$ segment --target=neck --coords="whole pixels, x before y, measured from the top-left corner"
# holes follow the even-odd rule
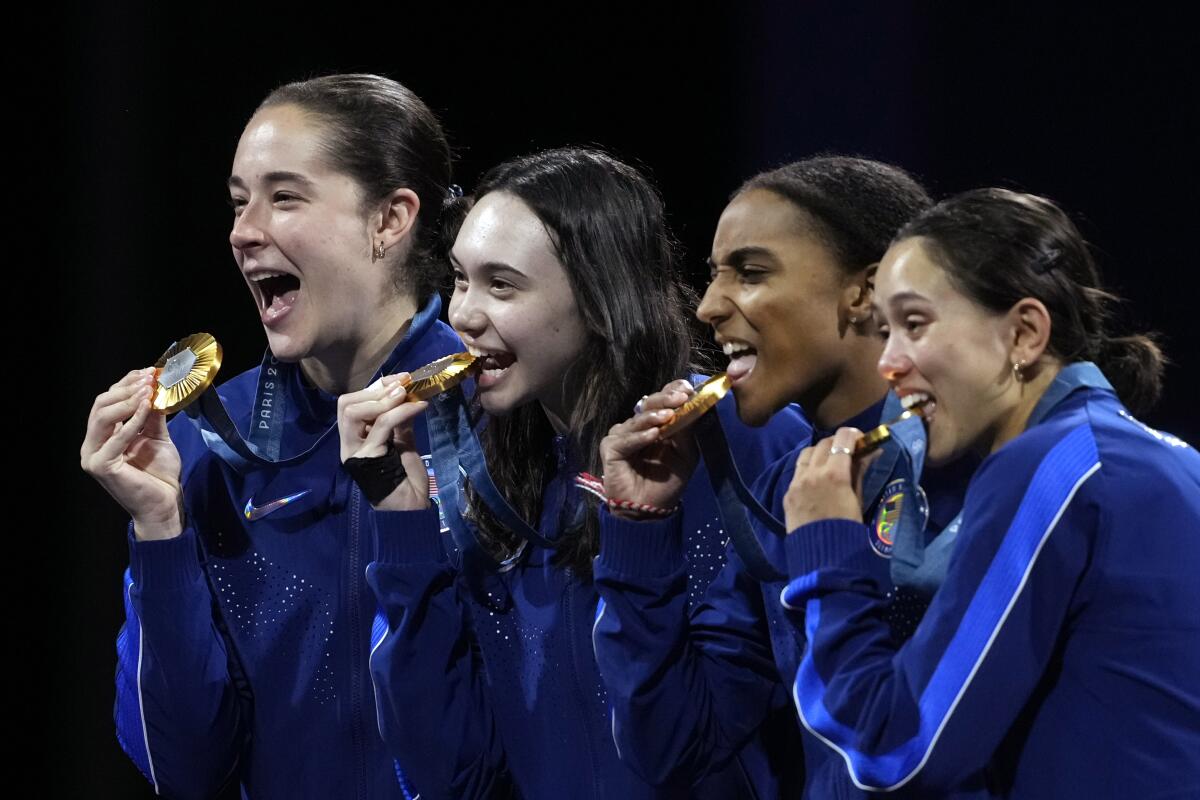
[[[1039,369],[1022,382],[1014,381],[1017,398],[1010,411],[1000,419],[988,452],[994,452],[1008,442],[1020,435],[1026,428],[1032,412],[1047,389],[1061,370],[1062,365],[1053,361]]]
[[[409,296],[400,296],[380,309],[370,312],[374,318],[388,322],[373,329],[364,339],[341,343],[322,353],[300,360],[300,367],[305,377],[313,384],[329,394],[338,395],[364,388],[407,332],[417,308],[415,299]]]
[[[538,402],[556,434],[561,435],[569,431],[569,422],[587,377],[586,369],[582,365],[582,358],[577,358],[564,373],[560,381],[549,398],[544,397]]]
[[[570,415],[564,416],[557,412],[553,411],[546,405],[542,403],[542,410],[550,423],[552,428],[557,435],[561,435],[567,433],[568,427],[566,420]]]
[[[850,350],[841,369],[821,381],[807,396],[797,399],[801,406],[818,428],[829,430],[879,401],[888,392],[888,383],[878,372],[876,365],[881,354],[881,345],[878,339],[857,336],[849,344]]]

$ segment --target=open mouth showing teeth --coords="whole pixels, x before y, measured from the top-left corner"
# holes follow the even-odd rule
[[[259,294],[260,309],[265,311],[279,305],[283,306],[290,305],[294,298],[294,292],[300,288],[300,281],[296,276],[284,273],[272,274],[264,273],[251,279]]]
[[[745,343],[729,341],[723,345],[723,353],[731,359],[726,370],[732,384],[736,385],[739,381],[745,379],[752,371],[756,365],[757,355],[756,349]]]
[[[481,359],[480,365],[481,369],[479,383],[481,387],[486,387],[500,378],[503,374],[517,359],[511,353],[486,351],[473,347],[468,347],[469,352]]]
[[[937,406],[935,398],[930,394],[923,392],[912,392],[901,397],[901,404],[906,416],[910,416],[910,412],[923,418],[927,426],[931,421]]]

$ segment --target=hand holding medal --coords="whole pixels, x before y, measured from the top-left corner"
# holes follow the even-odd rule
[[[611,428],[600,447],[604,473],[604,489],[614,513],[633,518],[669,513],[677,504],[698,460],[698,451],[691,436],[676,436],[709,408],[708,391],[703,395],[687,381],[680,379],[667,384],[661,391],[644,397],[638,402],[632,418]]]
[[[426,469],[414,442],[412,423],[427,407],[427,400],[460,384],[476,371],[478,359],[467,352],[441,358],[412,372],[385,376],[365,389],[340,396],[338,402],[338,424],[343,465],[363,491],[372,506],[381,510],[414,510],[428,508],[429,490]]]
[[[137,539],[172,539],[182,531],[180,457],[167,431],[165,416],[190,404],[210,386],[221,364],[221,348],[209,334],[196,334],[174,343],[152,368],[132,371],[97,398],[89,415],[87,431],[81,450],[81,464],[132,517]]]

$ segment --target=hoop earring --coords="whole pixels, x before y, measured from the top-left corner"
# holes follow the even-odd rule
[[[1014,379],[1019,383],[1022,383],[1026,380],[1022,372],[1025,367],[1025,362],[1022,360],[1017,360],[1012,363],[1012,370]]]

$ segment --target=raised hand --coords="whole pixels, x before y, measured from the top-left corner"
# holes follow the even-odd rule
[[[429,407],[427,401],[405,403],[407,373],[386,376],[377,384],[357,392],[344,394],[338,398],[338,422],[342,463],[351,458],[377,458],[385,456],[393,449],[398,450],[405,477],[391,494],[373,506],[378,510],[398,511],[424,509],[430,505],[427,471],[416,447],[412,421]]]
[[[85,436],[81,449],[81,466],[133,517],[135,537],[143,540],[172,538],[180,534],[183,527],[180,477],[181,463],[178,451],[168,435],[165,417],[151,410],[150,400],[154,384],[153,367],[132,371],[96,398],[88,418]]]
[[[673,417],[675,409],[683,405],[695,392],[689,381],[680,379],[667,384],[661,391],[647,396],[639,403],[640,409],[631,419],[613,426],[601,443],[600,449],[604,472],[605,491],[609,498],[665,510],[676,506],[697,463],[698,453],[693,436],[688,431],[665,440],[661,439],[659,428]],[[631,518],[640,518],[645,515],[635,510],[614,508],[613,513]]]

